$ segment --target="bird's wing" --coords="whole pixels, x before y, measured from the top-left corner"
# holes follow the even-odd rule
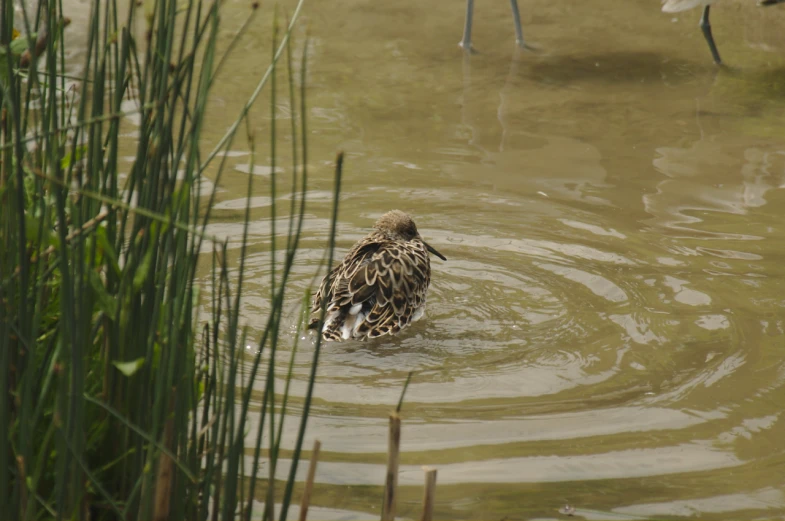
[[[413,244],[401,244],[397,243],[384,245],[365,263],[359,266],[348,279],[348,284],[341,288],[343,292],[341,301],[353,306],[360,304],[368,308],[363,322],[358,329],[358,333],[376,336],[396,331],[410,322],[415,310],[424,304],[425,296],[429,281],[427,252]]]
[[[361,243],[351,250],[341,262],[331,270],[329,274],[325,276],[314,298],[311,310],[312,314],[318,313],[323,297],[326,293],[328,311],[337,309],[351,302],[351,295],[347,293],[349,281],[361,267],[371,261],[373,255],[378,249],[378,243]]]

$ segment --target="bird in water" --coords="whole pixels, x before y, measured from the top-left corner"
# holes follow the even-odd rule
[[[663,4],[662,11],[668,13],[674,13],[692,9],[699,6],[703,6],[703,13],[701,17],[699,25],[708,44],[713,58],[717,65],[721,65],[722,61],[713,38],[709,18],[710,6],[717,0],[663,0]],[[785,0],[759,0],[758,6],[765,6],[777,4],[785,1]]]
[[[326,298],[326,313],[322,335],[325,341],[360,340],[396,334],[424,315],[427,291],[430,281],[430,265],[429,252],[446,261],[445,257],[423,241],[412,218],[402,211],[392,210],[381,216],[370,233],[355,244],[342,261],[324,277],[313,301],[309,330],[318,328],[322,299]]]

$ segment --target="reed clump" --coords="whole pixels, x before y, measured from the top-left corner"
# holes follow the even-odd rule
[[[3,2],[0,20],[0,343],[0,510],[7,519],[250,519],[254,497],[265,496],[264,519],[273,518],[272,500],[278,499],[282,520],[290,503],[321,348],[317,342],[290,473],[276,494],[276,468],[292,366],[288,370],[285,389],[275,389],[276,354],[286,287],[302,228],[308,177],[304,86],[306,53],[299,71],[292,68],[290,36],[302,7],[299,3],[286,27],[271,29],[271,64],[233,125],[210,154],[205,153],[202,136],[211,90],[221,80],[223,63],[254,18],[258,5],[249,4],[249,18],[225,51],[218,52],[221,2],[169,0],[142,1],[90,0],[83,61],[77,69],[66,59],[64,28],[69,23],[60,0],[43,0],[21,14],[21,27],[14,27],[14,2]],[[224,160],[251,105],[265,88],[276,105],[276,76],[286,77],[293,151],[290,217],[269,242],[284,251],[283,262],[273,268],[269,286],[272,304],[253,359],[240,360],[249,335],[238,323],[250,213],[245,210],[239,269],[227,266],[227,241],[206,233],[215,192],[203,193],[201,180],[209,169],[214,187],[220,183]],[[249,432],[248,418],[253,387],[264,389],[257,432]],[[138,114],[135,139],[125,138],[130,111]],[[256,489],[262,458],[268,460],[263,492]],[[119,158],[133,150],[129,172],[119,172]],[[275,158],[276,128],[274,109],[268,139]],[[256,138],[246,135],[252,164]],[[274,173],[267,188],[275,202],[276,180]],[[211,274],[206,278],[196,275],[199,267]],[[338,161],[335,204],[340,185]]]

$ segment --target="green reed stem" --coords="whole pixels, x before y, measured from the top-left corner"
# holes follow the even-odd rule
[[[322,341],[322,335],[318,333],[316,337],[316,341],[303,408],[297,439],[293,453],[289,477],[286,484],[281,510],[280,519],[285,520],[287,515],[292,493],[304,437],[306,424],[310,409]],[[343,151],[337,155],[334,184],[333,202],[331,220],[331,226],[328,245],[328,270],[332,267],[334,253],[335,237],[338,217],[339,197],[341,186],[343,163]],[[327,297],[326,292],[322,299],[317,333],[322,332],[326,310]]]
[[[411,370],[408,374],[401,393],[396,409],[396,413],[400,413],[401,411],[405,395],[409,385],[413,373]]]
[[[290,37],[302,6],[301,0],[281,39],[273,34],[272,62],[253,95],[212,154],[203,159],[201,135],[212,86],[254,18],[253,11],[217,60],[220,4],[155,0],[149,3],[149,18],[131,1],[123,21],[116,1],[92,0],[79,88],[66,91],[67,70],[61,1],[49,0],[33,18],[23,15],[29,36],[45,25],[51,28],[43,54],[33,52],[28,69],[19,68],[15,54],[0,64],[0,101],[9,109],[0,130],[0,239],[8,246],[0,252],[0,388],[11,389],[9,407],[0,408],[0,445],[11,449],[0,452],[0,510],[15,519],[76,518],[230,519],[237,514],[249,519],[264,430],[269,430],[268,518],[272,517],[275,477],[297,344],[293,346],[280,407],[276,415],[275,362],[287,286],[304,221],[307,178],[303,59],[299,130],[296,120]],[[214,251],[205,306],[209,321],[198,338],[200,297],[197,273],[204,240],[217,241],[206,229],[227,155],[220,160],[207,207],[202,197],[199,179],[217,151],[228,147],[251,105],[269,81],[271,89],[271,273],[272,307],[247,379],[241,352],[248,332],[239,325],[248,245],[252,180],[249,175],[238,276],[228,266],[226,242]],[[284,262],[276,260],[277,234],[276,68],[284,48],[287,52],[293,145],[292,193]],[[256,378],[267,378],[248,492],[245,487],[245,441],[252,389]],[[5,2],[0,17],[0,46],[9,43],[13,10]],[[127,116],[137,113],[141,121],[135,141],[122,137]],[[133,148],[134,159],[124,181],[120,178],[118,163]],[[271,356],[264,375],[258,374],[265,345]],[[138,110],[120,110],[127,99],[136,101]],[[137,20],[144,32],[143,40],[136,40]],[[297,180],[300,150],[302,154],[302,180]],[[248,388],[236,388],[238,373]]]

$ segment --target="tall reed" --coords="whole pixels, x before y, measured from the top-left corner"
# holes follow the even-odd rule
[[[36,9],[24,12],[20,36],[15,38],[13,2],[4,2],[0,18],[0,273],[0,486],[0,511],[8,519],[223,519],[251,517],[264,441],[268,448],[264,519],[272,518],[276,467],[292,367],[289,363],[285,390],[275,389],[276,358],[285,292],[302,230],[308,177],[304,86],[306,53],[296,82],[291,60],[290,36],[301,9],[302,0],[279,38],[274,28],[272,62],[237,120],[211,154],[204,154],[202,134],[211,91],[222,73],[225,55],[218,52],[221,2],[158,0],[120,7],[116,0],[91,0],[81,73],[71,76],[62,29],[69,23],[60,0],[43,0]],[[215,193],[202,194],[200,181],[209,167],[216,187],[220,181],[226,155],[253,101],[265,89],[272,90],[271,156],[276,156],[276,78],[286,63],[293,151],[290,217],[283,227],[273,226],[270,241],[273,260],[279,237],[285,236],[283,264],[270,270],[271,309],[248,374],[243,375],[241,354],[249,335],[239,322],[250,211],[246,207],[239,270],[227,264],[227,244],[206,234]],[[318,340],[292,465],[297,468],[321,348]],[[255,380],[264,381],[258,432],[247,435],[251,393]],[[140,123],[136,142],[123,141],[126,100],[135,100]],[[281,518],[285,518],[293,495],[294,470],[283,487]],[[118,171],[121,149],[136,148],[128,176]],[[200,292],[197,270],[201,260],[211,272],[206,291]],[[254,18],[255,3],[247,21],[224,52],[229,53]],[[333,215],[336,220],[341,162],[338,158]],[[247,136],[253,164],[256,136]],[[275,200],[275,174],[268,188]],[[331,258],[335,228],[333,224],[329,245]],[[135,35],[137,25],[144,27],[142,39]],[[245,462],[249,444],[254,456]],[[212,257],[203,255],[212,242]]]

